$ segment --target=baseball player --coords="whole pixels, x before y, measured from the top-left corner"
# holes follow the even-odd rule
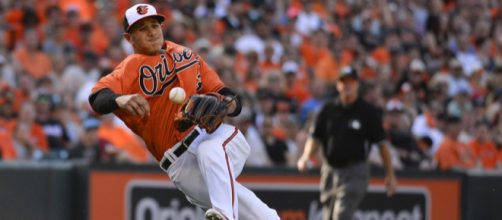
[[[217,75],[205,62],[202,58],[185,47],[164,40],[161,25],[164,19],[153,6],[146,4],[136,4],[125,12],[124,21],[125,39],[131,43],[135,53],[130,55],[115,68],[112,73],[100,79],[93,89],[89,101],[94,110],[101,114],[114,113],[134,132],[144,139],[148,149],[159,162],[161,169],[169,175],[170,179],[180,191],[184,193],[190,202],[206,210],[206,219],[220,220],[247,219],[273,220],[279,218],[276,211],[265,204],[251,191],[236,181],[237,176],[241,173],[246,159],[250,151],[250,147],[239,130],[232,126],[222,123],[224,117],[238,115],[241,109],[241,105],[231,90],[224,85]],[[184,89],[188,98],[183,104],[177,104],[169,100],[169,91],[177,86]]]

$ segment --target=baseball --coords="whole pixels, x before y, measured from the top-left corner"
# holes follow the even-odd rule
[[[177,104],[181,104],[184,100],[186,96],[185,90],[183,88],[179,87],[176,87],[171,89],[169,95],[169,99],[173,102]]]

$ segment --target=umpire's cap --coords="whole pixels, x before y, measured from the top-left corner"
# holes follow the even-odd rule
[[[159,14],[157,14],[157,10],[152,5],[146,4],[137,4],[133,6],[126,10],[124,17],[123,24],[125,32],[129,32],[130,28],[137,22],[145,18],[152,17],[156,18],[159,22],[163,22],[165,19],[165,17]]]
[[[356,80],[360,79],[359,78],[357,71],[353,68],[349,66],[347,66],[342,68],[338,77],[338,80],[343,80],[348,78],[352,78]]]

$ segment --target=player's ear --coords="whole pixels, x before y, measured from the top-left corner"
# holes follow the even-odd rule
[[[131,37],[130,33],[126,32],[125,32],[123,36],[124,36],[125,39],[129,42],[131,42]]]

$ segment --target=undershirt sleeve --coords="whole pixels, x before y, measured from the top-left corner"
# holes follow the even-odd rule
[[[119,95],[115,94],[111,89],[105,88],[104,88],[89,96],[89,102],[94,111],[100,114],[107,114],[112,112],[119,108],[115,100]]]

